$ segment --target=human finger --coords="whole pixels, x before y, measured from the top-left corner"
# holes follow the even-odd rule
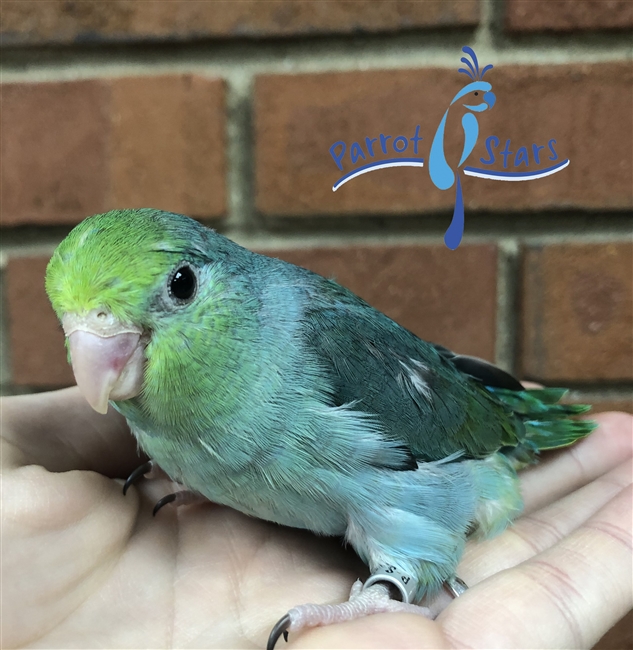
[[[499,536],[482,542],[469,544],[458,570],[458,575],[471,586],[502,570],[513,567],[552,547],[583,524],[603,507],[623,489],[631,485],[631,462],[627,460],[614,469],[585,486],[542,509],[520,518]]]
[[[556,452],[543,454],[542,458],[538,465],[528,468],[520,473],[521,487],[525,505],[524,512],[529,513],[537,510],[588,483],[614,468],[633,453],[633,442],[631,434],[633,427],[633,416],[622,413],[602,413],[594,417],[599,426],[591,435],[571,446]]]
[[[470,647],[589,648],[633,606],[630,578],[632,569],[631,538],[632,496],[630,488],[625,488],[582,526],[551,548],[515,568],[498,573],[466,593],[443,612],[438,619],[454,645]]]
[[[2,467],[9,468],[32,464],[40,465],[53,472],[58,472],[76,469],[91,470],[113,477],[124,477],[141,462],[137,450],[137,445],[126,424],[125,419],[111,408],[106,415],[98,414],[91,409],[76,387],[51,392],[3,398],[1,403],[2,415],[2,440],[3,444]]]
[[[631,482],[630,460],[632,448],[628,426],[633,419],[626,415],[612,413],[599,416],[600,427],[589,438],[579,443],[575,451],[571,448],[549,460],[541,470],[537,466],[532,472],[526,489],[527,513],[514,522],[504,533],[492,539],[469,543],[457,573],[471,586],[504,569],[511,568],[550,547],[581,525],[609,500],[617,491]],[[590,481],[562,498],[554,498],[584,481]]]
[[[55,628],[69,618],[99,591],[124,552],[135,529],[139,500],[135,494],[124,498],[117,483],[97,473],[75,471],[52,473],[37,465],[28,465],[5,473],[2,483],[2,524],[3,550],[2,557],[3,597],[3,647],[20,648],[39,643],[40,647],[70,647],[59,641],[51,646],[48,635],[54,633]],[[107,612],[107,601],[103,600],[100,606]]]

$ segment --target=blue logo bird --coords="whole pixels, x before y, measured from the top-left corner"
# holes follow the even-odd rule
[[[454,251],[459,245],[463,236],[464,226],[464,209],[462,192],[458,169],[456,174],[447,163],[444,150],[444,137],[447,118],[451,106],[467,95],[473,93],[478,97],[479,91],[483,93],[482,102],[477,104],[462,104],[469,111],[462,116],[462,125],[464,133],[464,140],[462,153],[457,168],[461,167],[473,150],[477,141],[479,129],[476,113],[480,113],[493,107],[496,101],[496,97],[492,91],[492,84],[483,81],[484,74],[494,66],[488,65],[480,70],[477,56],[472,48],[465,46],[461,50],[472,58],[472,62],[465,57],[460,59],[468,68],[460,68],[459,72],[467,75],[472,81],[465,86],[454,96],[437,129],[432,143],[429,160],[429,169],[431,180],[438,189],[446,190],[452,187],[457,179],[455,207],[452,220],[445,234],[444,240],[447,247]]]

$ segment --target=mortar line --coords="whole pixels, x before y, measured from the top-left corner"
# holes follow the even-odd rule
[[[621,385],[616,386],[600,385],[577,386],[570,389],[569,398],[575,401],[584,400],[593,400],[597,398],[605,400],[627,400],[633,402],[633,386]]]
[[[374,36],[366,38],[347,36],[345,40],[311,39],[290,42],[278,41],[235,43],[209,42],[200,44],[184,43],[166,46],[141,44],[124,47],[106,43],[98,49],[76,48],[35,48],[3,49],[3,62],[0,71],[3,82],[17,81],[72,80],[82,78],[182,72],[195,72],[225,76],[244,74],[251,76],[258,74],[363,71],[387,69],[439,67],[453,69],[458,65],[461,46],[468,45],[475,48],[480,59],[486,59],[497,65],[550,65],[630,61],[633,57],[629,41],[618,34],[601,35],[597,43],[574,44],[557,39],[545,44],[527,45],[509,40],[503,35],[503,46],[497,43],[501,38],[493,29],[495,9],[494,0],[482,0],[482,23],[474,30],[459,29],[444,33],[435,32]]]
[[[517,264],[519,248],[519,244],[516,238],[504,238],[498,240],[497,301],[496,340],[496,363],[511,373],[515,372],[516,349],[518,332],[516,312],[517,270]]]
[[[444,231],[450,220],[450,214],[433,220],[433,227],[425,227],[424,222],[415,222],[405,227],[394,223],[384,228],[370,227],[362,218],[343,229],[335,227],[331,218],[322,228],[314,229],[306,228],[304,220],[298,219],[285,229],[277,229],[248,222],[243,226],[235,220],[227,227],[226,222],[209,224],[243,246],[257,248],[302,248],[359,245],[443,244]],[[463,244],[497,243],[512,240],[518,244],[543,245],[566,243],[589,244],[622,243],[631,241],[631,229],[623,222],[618,228],[605,231],[603,226],[578,234],[574,232],[574,221],[566,229],[555,233],[544,231],[531,232],[519,230],[510,233],[502,228],[504,222],[499,222],[494,229],[478,229],[472,218],[466,227]],[[43,227],[38,241],[19,241],[19,233],[4,233],[4,240],[0,246],[0,269],[4,268],[9,257],[50,255],[67,233]],[[569,241],[570,232],[575,236]]]
[[[252,79],[250,75],[235,75],[226,80],[227,102],[225,131],[227,142],[225,153],[226,168],[227,218],[216,226],[226,234],[233,232],[248,232],[252,227],[254,220],[254,150],[252,139],[252,114],[253,110]]]

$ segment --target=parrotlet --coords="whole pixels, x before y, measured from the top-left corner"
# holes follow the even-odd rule
[[[423,597],[432,598],[447,582],[455,592],[456,569],[468,537],[486,537],[502,531],[523,509],[516,469],[536,460],[540,450],[563,447],[591,433],[594,423],[569,418],[587,410],[588,406],[559,404],[564,388],[525,390],[515,378],[491,364],[424,341],[334,281],[288,263],[249,251],[188,217],[152,209],[115,210],[85,219],[59,244],[47,268],[46,291],[64,329],[70,360],[79,388],[94,410],[105,414],[109,403],[127,419],[130,429],[152,462],[191,492],[251,516],[324,535],[345,537],[372,573],[365,586],[355,585],[347,604],[294,607],[272,630],[270,648],[282,633],[381,611],[414,611]]]

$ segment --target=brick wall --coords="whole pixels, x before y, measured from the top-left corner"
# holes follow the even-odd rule
[[[117,207],[155,206],[197,217],[244,244],[335,277],[420,336],[495,361],[528,379],[573,386],[573,398],[592,401],[599,408],[632,409],[633,361],[631,281],[632,74],[627,38],[633,23],[633,3],[626,1],[467,0],[412,2],[353,1],[135,2],[129,1],[53,2],[6,1],[2,8],[2,285],[3,313],[1,389],[6,393],[66,385],[73,380],[65,361],[62,336],[43,291],[42,280],[49,253],[73,225],[87,215]],[[330,187],[339,174],[328,149],[338,139],[350,144],[382,133],[412,135],[415,124],[421,124],[420,154],[428,160],[431,138],[448,101],[464,83],[457,70],[462,44],[473,45],[482,62],[496,65],[488,77],[498,98],[497,107],[480,118],[482,133],[501,133],[518,146],[555,138],[572,162],[562,173],[528,183],[502,183],[465,178],[466,235],[456,251],[446,249],[441,238],[450,218],[455,194],[435,189],[426,170],[399,167],[361,176],[333,193]],[[486,155],[482,136],[472,158]]]
[[[191,214],[245,245],[334,277],[422,337],[494,361],[528,379],[573,387],[573,399],[592,402],[599,409],[633,410],[632,221],[632,79],[629,36],[633,23],[631,0],[453,0],[399,1],[217,0],[213,2],[104,0],[2,1],[1,221],[2,321],[0,387],[7,394],[71,384],[61,333],[42,288],[45,265],[56,244],[86,215],[119,207],[151,206]],[[519,146],[556,138],[572,162],[564,172],[538,181],[511,184],[465,179],[466,233],[462,246],[452,252],[442,244],[455,194],[435,189],[425,168],[396,168],[364,175],[333,194],[330,187],[339,175],[328,150],[337,139],[349,143],[385,133],[410,137],[416,124],[422,124],[421,154],[427,160],[434,129],[463,78],[456,71],[464,44],[473,45],[482,62],[496,65],[490,76],[499,104],[481,119],[482,132],[503,134]],[[617,629],[603,647],[623,647]],[[485,153],[481,137],[473,158]]]

